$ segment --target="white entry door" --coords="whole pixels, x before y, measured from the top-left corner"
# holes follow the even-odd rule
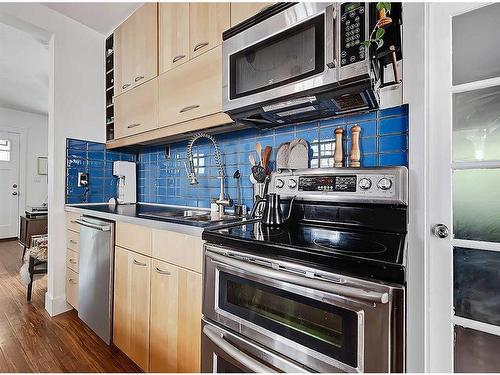
[[[7,132],[0,132],[0,239],[3,238],[17,237],[18,229],[19,211],[18,213],[19,201],[19,134]]]
[[[428,370],[435,372],[500,372],[500,65],[500,4],[469,3],[433,3],[429,5],[429,152],[428,175],[430,241],[428,262],[429,276],[429,325]]]

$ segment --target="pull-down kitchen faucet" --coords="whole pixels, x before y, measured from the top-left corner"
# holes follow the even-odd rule
[[[226,198],[224,191],[224,179],[225,175],[221,160],[219,147],[214,137],[206,133],[197,133],[191,137],[188,143],[187,148],[187,154],[188,164],[186,167],[187,176],[190,180],[191,185],[195,185],[199,183],[196,175],[192,151],[193,145],[198,139],[202,138],[206,138],[210,140],[213,144],[215,149],[215,160],[218,171],[220,182],[220,193],[219,198],[215,201],[219,208],[219,214],[223,216],[225,207],[230,207],[232,204],[232,200],[228,197]]]

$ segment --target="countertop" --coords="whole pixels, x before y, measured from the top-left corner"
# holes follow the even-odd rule
[[[113,221],[117,221],[146,226],[157,229],[167,230],[194,236],[200,236],[205,228],[219,227],[236,221],[245,220],[244,218],[233,218],[229,220],[222,219],[212,222],[201,222],[180,219],[172,217],[164,218],[158,218],[144,217],[142,215],[156,211],[182,211],[186,210],[205,211],[210,214],[208,209],[181,206],[150,204],[148,203],[126,204],[117,205],[109,203],[97,204],[90,203],[88,204],[67,204],[64,209],[66,211]]]

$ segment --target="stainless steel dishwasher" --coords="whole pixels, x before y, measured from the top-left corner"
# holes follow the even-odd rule
[[[110,344],[112,326],[113,280],[114,236],[114,222],[83,216],[77,222],[80,226],[80,247],[79,270],[79,300],[78,317],[83,321],[106,343]]]

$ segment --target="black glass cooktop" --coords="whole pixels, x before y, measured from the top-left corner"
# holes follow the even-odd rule
[[[204,231],[203,238],[209,242],[253,253],[257,255],[285,258],[303,263],[312,264],[320,268],[334,269],[338,271],[346,271],[350,273],[400,283],[404,282],[404,256],[405,234],[344,228],[338,227],[302,224],[275,228],[267,227],[257,221],[241,225]]]

